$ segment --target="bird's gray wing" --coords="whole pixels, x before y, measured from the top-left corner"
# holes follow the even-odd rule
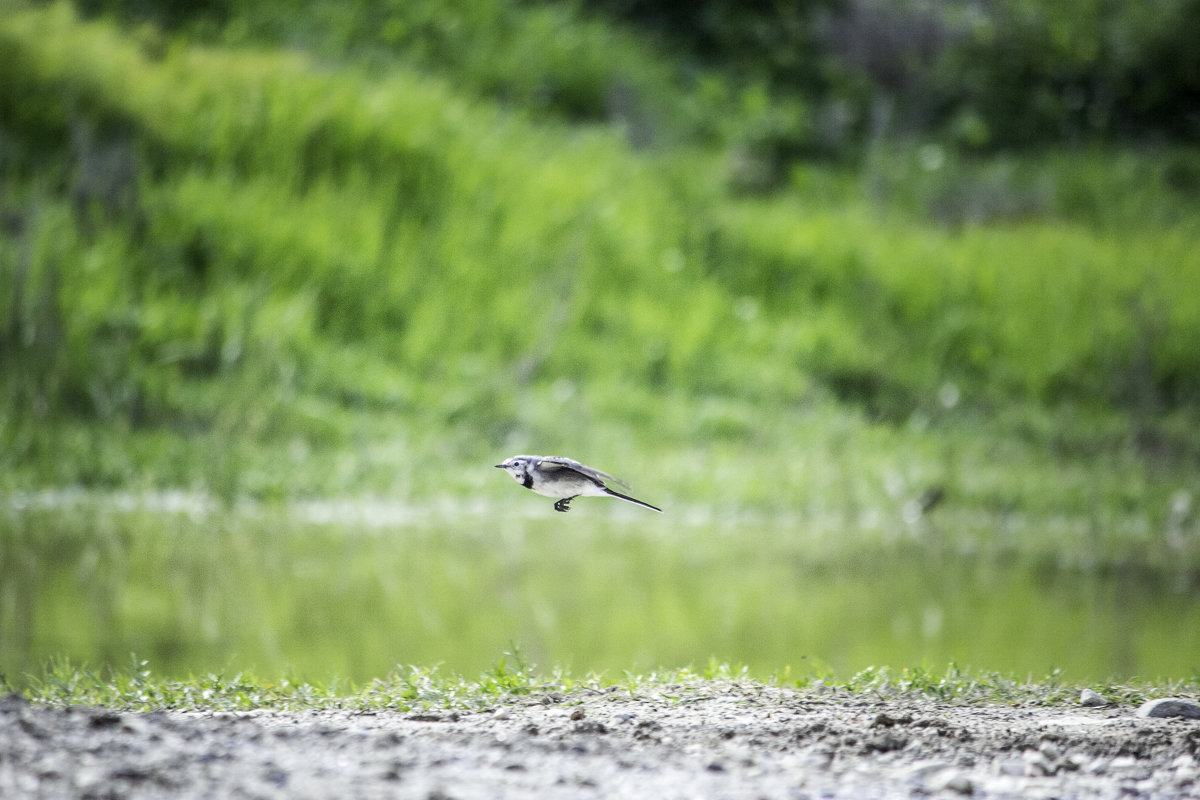
[[[626,488],[630,488],[626,482],[608,473],[592,468],[577,461],[566,457],[550,456],[541,458],[539,469],[571,469],[588,477],[602,482],[611,481]]]

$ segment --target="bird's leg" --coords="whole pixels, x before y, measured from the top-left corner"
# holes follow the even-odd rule
[[[569,497],[558,500],[554,505],[554,510],[565,513],[569,511],[569,502],[579,495]]]

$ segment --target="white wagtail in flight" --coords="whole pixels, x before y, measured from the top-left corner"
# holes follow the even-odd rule
[[[506,470],[524,487],[544,496],[558,498],[554,505],[555,511],[568,512],[570,501],[580,496],[612,496],[661,513],[661,509],[609,488],[604,481],[612,481],[628,489],[628,484],[618,478],[569,458],[562,457],[527,455],[516,455],[495,466]]]

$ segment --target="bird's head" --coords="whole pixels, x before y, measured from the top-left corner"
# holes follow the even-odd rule
[[[494,467],[504,469],[510,473],[517,482],[523,483],[527,475],[531,471],[536,460],[534,456],[518,455],[509,458]]]

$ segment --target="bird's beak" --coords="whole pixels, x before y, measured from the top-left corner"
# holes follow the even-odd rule
[[[496,468],[506,468],[504,464],[498,464],[493,466]]]

